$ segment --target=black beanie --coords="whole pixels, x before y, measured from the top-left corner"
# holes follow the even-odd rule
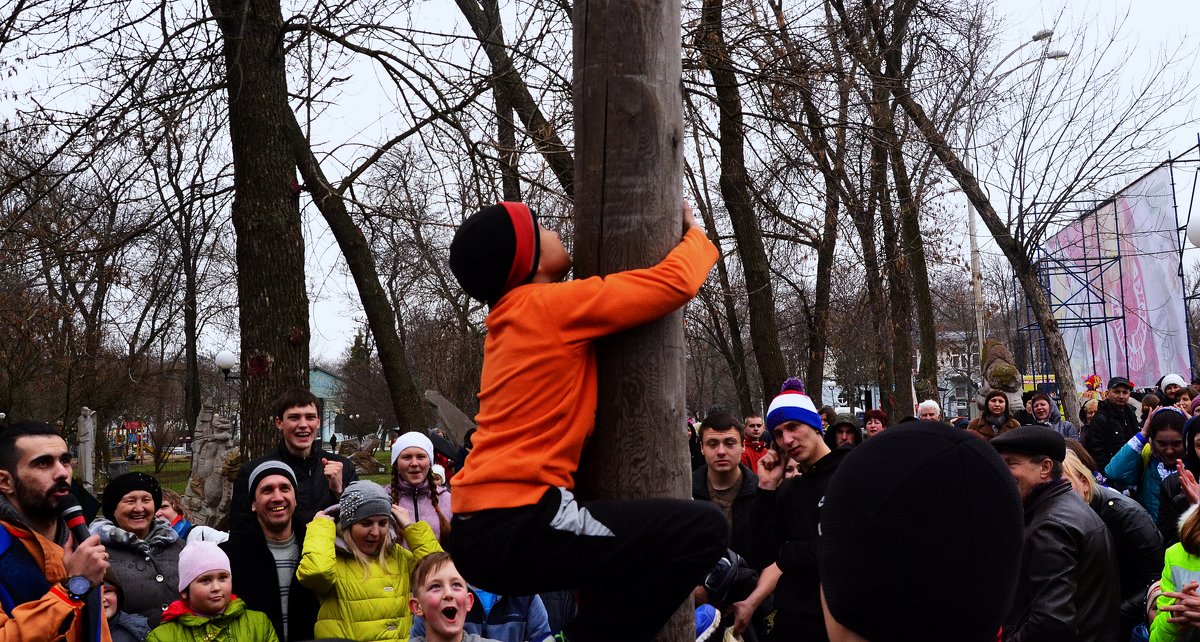
[[[892,428],[856,447],[839,466],[831,480],[821,509],[818,563],[820,579],[830,613],[840,624],[869,640],[954,640],[958,642],[993,642],[1013,602],[1021,560],[1024,527],[1022,505],[1014,479],[997,453],[987,442],[938,422],[919,421]],[[965,577],[969,579],[970,597],[949,607],[942,597],[962,590]]]
[[[156,511],[162,504],[162,493],[160,484],[153,476],[140,472],[129,472],[121,475],[110,481],[106,486],[102,494],[102,510],[107,519],[114,520],[115,508],[126,494],[133,491],[146,491],[152,495]]]
[[[493,306],[507,290],[531,281],[538,268],[540,235],[535,214],[524,203],[504,202],[483,209],[470,216],[456,231],[450,246],[450,268],[463,290],[472,298]]]

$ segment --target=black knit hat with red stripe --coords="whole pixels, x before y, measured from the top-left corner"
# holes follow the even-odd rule
[[[536,216],[525,204],[517,202],[502,202],[479,211],[468,218],[457,230],[450,246],[450,268],[463,290],[472,298],[493,305],[508,291],[531,280],[537,271],[539,258],[539,236]]]

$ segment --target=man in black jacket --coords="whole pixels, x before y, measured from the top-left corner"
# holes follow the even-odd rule
[[[275,403],[275,423],[281,437],[281,443],[275,451],[242,466],[234,483],[230,512],[230,532],[235,533],[256,528],[254,515],[250,512],[251,498],[248,491],[251,471],[268,459],[283,461],[294,471],[295,479],[296,519],[307,525],[316,513],[337,503],[344,488],[358,477],[353,463],[347,458],[321,450],[313,445],[320,428],[320,413],[318,399],[309,390],[293,389],[282,394]]]
[[[757,587],[749,598],[733,605],[734,633],[741,634],[757,607],[773,592],[776,614],[770,640],[780,641],[803,640],[817,642],[828,640],[820,600],[820,588],[817,567],[817,545],[821,502],[834,471],[851,449],[842,448],[832,451],[824,441],[821,419],[810,399],[800,391],[785,384],[785,391],[772,401],[766,419],[767,429],[773,433],[776,450],[769,451],[760,461],[761,473],[752,512],[752,521],[765,557],[773,562],[762,571]],[[787,457],[796,461],[803,474],[784,482],[783,473]]]
[[[1126,378],[1117,376],[1110,379],[1106,398],[1098,403],[1097,411],[1082,437],[1082,442],[1095,461],[1097,470],[1103,471],[1105,467],[1118,450],[1140,430],[1134,410],[1128,403],[1133,384]]]
[[[1065,457],[1065,440],[1059,433],[1035,426],[1023,426],[991,439],[990,443],[1000,454],[1015,479],[1024,506],[1025,534],[1020,573],[1015,601],[1003,627],[1004,642],[1022,642],[1028,640],[1054,640],[1064,642],[1117,642],[1119,598],[1114,549],[1108,530],[1104,523],[1072,489],[1069,481],[1063,477],[1062,463]]]
[[[313,639],[319,604],[318,597],[297,581],[295,573],[303,546],[306,524],[296,518],[295,474],[288,465],[279,460],[268,460],[259,464],[249,475],[248,494],[251,499],[250,511],[255,517],[255,527],[236,533],[220,546],[228,556],[232,567],[238,569],[233,581],[233,592],[245,601],[247,608],[267,614],[280,641]]]
[[[743,557],[751,556],[757,532],[750,522],[750,513],[759,479],[747,466],[740,464],[744,447],[744,436],[742,426],[732,414],[726,411],[719,411],[708,415],[700,425],[701,450],[706,463],[693,472],[693,499],[713,502],[724,512],[731,531],[730,548]],[[750,563],[759,569],[767,563],[759,564],[751,558]]]

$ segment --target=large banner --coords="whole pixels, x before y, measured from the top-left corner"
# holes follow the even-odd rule
[[[1044,246],[1048,256],[1039,266],[1049,278],[1052,302],[1065,304],[1056,311],[1065,341],[1075,374],[1081,379],[1073,383],[1076,389],[1082,389],[1082,377],[1095,373],[1105,380],[1114,375],[1128,376],[1136,387],[1150,387],[1164,374],[1175,373],[1190,379],[1183,286],[1179,275],[1180,245],[1170,167],[1165,164],[1125,189],[1111,201],[1057,232]]]

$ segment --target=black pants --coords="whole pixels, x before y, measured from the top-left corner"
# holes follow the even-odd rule
[[[497,594],[526,595],[555,590],[580,589],[579,614],[564,629],[570,642],[651,640],[726,550],[728,534],[724,516],[712,503],[684,500],[601,501],[577,504],[569,491],[551,487],[536,505],[455,515],[446,545],[463,577],[472,584]]]

